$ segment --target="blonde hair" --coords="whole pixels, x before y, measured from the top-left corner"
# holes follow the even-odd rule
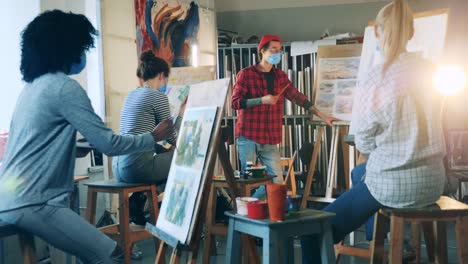
[[[385,57],[383,68],[383,72],[385,73],[392,63],[398,58],[401,53],[405,52],[408,41],[413,37],[414,31],[413,13],[406,0],[395,0],[380,10],[376,18],[377,26],[382,29],[380,38],[383,38],[383,47],[382,47]]]

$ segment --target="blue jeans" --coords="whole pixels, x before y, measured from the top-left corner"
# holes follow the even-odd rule
[[[128,183],[138,183],[161,184],[166,182],[168,177],[169,172],[174,151],[171,151],[155,155],[151,152],[119,156],[113,158],[112,168],[114,175],[118,181]]]
[[[277,145],[259,144],[245,137],[241,136],[237,138],[237,145],[241,167],[241,172],[245,171],[247,161],[251,161],[255,163],[257,157],[266,168],[267,175],[278,175],[282,173],[280,153],[277,147]],[[261,199],[264,199],[266,195],[265,186],[261,186],[254,193],[253,197]]]
[[[331,220],[334,243],[337,243],[343,240],[345,236],[359,228],[363,224],[380,209],[384,207],[372,196],[362,178],[365,173],[365,168],[366,164],[365,163],[358,166],[352,171],[353,187],[325,208],[324,211],[336,213],[336,217]],[[304,237],[302,240],[303,263],[312,263],[317,264],[321,263],[320,254],[320,242],[317,237]],[[354,183],[354,179],[356,179],[356,183]]]
[[[366,170],[365,163],[361,164],[354,169],[351,175],[351,178],[353,186],[356,185],[361,182],[364,181],[364,178]],[[373,214],[368,220],[365,225],[366,235],[366,239],[370,242],[373,238],[374,217],[374,215]]]
[[[51,245],[61,250],[76,256],[84,263],[95,264],[116,264],[123,263],[120,257],[113,257],[111,256],[116,248],[116,242],[100,231],[70,209],[65,207],[43,204],[44,205],[30,206],[0,213],[0,219],[5,222],[13,225],[42,239]]]

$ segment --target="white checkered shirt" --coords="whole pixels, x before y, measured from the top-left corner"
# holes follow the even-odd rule
[[[371,193],[379,202],[385,206],[397,208],[410,207],[421,207],[434,203],[442,194],[445,182],[445,172],[443,162],[445,147],[441,119],[442,96],[432,88],[432,66],[415,53],[404,53],[390,66],[385,75],[382,74],[382,66],[375,67],[369,73],[358,85],[356,104],[353,112],[354,118],[351,125],[355,135],[355,141],[357,148],[363,155],[368,156],[365,181]]]

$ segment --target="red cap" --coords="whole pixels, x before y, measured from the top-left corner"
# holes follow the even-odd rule
[[[282,42],[281,38],[275,35],[263,35],[258,46],[258,50],[259,50],[266,44],[271,41],[276,41],[280,42],[281,45],[282,43]]]

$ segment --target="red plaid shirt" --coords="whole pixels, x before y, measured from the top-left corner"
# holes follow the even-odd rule
[[[298,91],[289,80],[287,75],[280,69],[273,68],[274,78],[274,84],[273,95],[279,94],[284,87],[289,83],[290,85],[278,101],[276,105],[261,105],[249,108],[243,108],[245,105],[242,100],[258,98],[268,95],[267,82],[263,72],[259,71],[258,65],[248,67],[240,71],[237,77],[237,82],[234,87],[233,95],[231,99],[232,108],[237,110],[238,116],[235,131],[236,137],[243,136],[260,144],[268,144],[273,145],[281,143],[282,137],[282,123],[285,97],[294,103],[308,109],[312,104],[308,101],[306,96]]]

